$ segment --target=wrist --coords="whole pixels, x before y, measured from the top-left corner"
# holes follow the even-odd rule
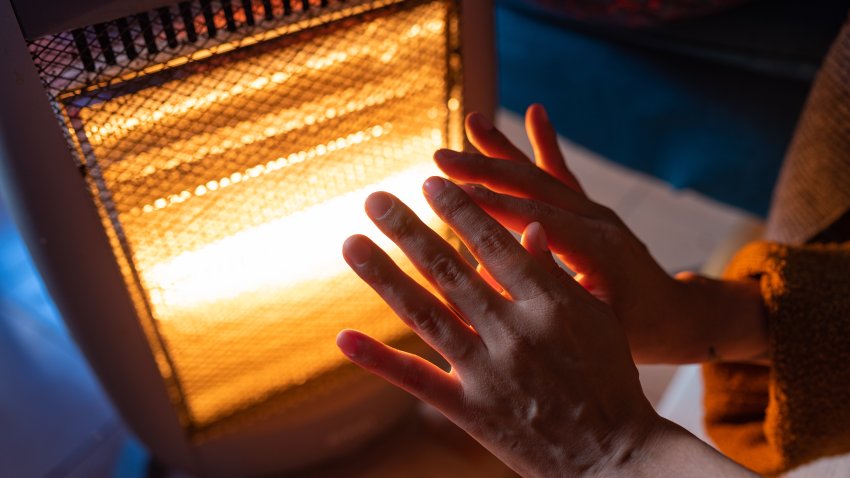
[[[627,460],[622,461],[616,468],[607,470],[601,476],[655,477],[660,476],[672,476],[713,477],[718,476],[741,477],[750,477],[754,475],[675,423],[658,416],[641,443],[633,451]]]
[[[653,476],[652,471],[658,468],[655,463],[659,459],[664,446],[669,440],[670,434],[674,432],[671,427],[677,426],[653,412],[654,416],[651,420],[647,420],[643,429],[630,440],[624,442],[625,448],[621,448],[615,459],[610,461],[608,467],[597,476],[623,476],[636,477]]]
[[[767,358],[768,344],[767,314],[762,297],[758,279],[726,280],[716,280],[694,274],[679,274],[676,281],[680,290],[679,296],[680,314],[690,317],[694,332],[694,344],[693,351],[698,362],[705,361],[749,361]]]
[[[626,420],[619,420],[619,426],[613,428],[603,441],[605,445],[599,447],[605,451],[599,458],[595,464],[580,475],[586,477],[612,477],[621,476],[625,477],[642,476],[639,472],[647,468],[649,462],[656,458],[656,441],[664,434],[667,427],[673,424],[658,415],[647,400],[644,407],[637,407],[643,413],[629,413],[630,419]]]

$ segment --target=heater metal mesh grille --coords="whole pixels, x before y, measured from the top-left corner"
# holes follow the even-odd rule
[[[262,410],[278,410],[308,397],[318,387],[338,386],[351,373],[332,343],[338,329],[354,326],[391,342],[404,337],[404,329],[380,301],[347,270],[339,257],[339,245],[348,234],[371,231],[361,211],[362,199],[373,189],[387,189],[404,198],[425,217],[432,215],[418,193],[420,181],[433,172],[430,156],[437,147],[461,147],[460,63],[456,6],[452,0],[341,2],[189,2],[31,41],[30,49],[75,157],[91,189],[166,382],[187,429],[196,433]]]

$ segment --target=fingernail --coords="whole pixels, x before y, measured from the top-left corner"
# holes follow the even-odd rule
[[[429,197],[434,198],[438,196],[440,192],[444,190],[448,182],[444,179],[439,177],[432,177],[427,179],[423,185],[423,188],[425,192]]]
[[[545,121],[549,123],[549,119],[548,114],[545,108],[542,104],[536,104],[534,105],[539,112],[540,118]]]
[[[339,349],[347,356],[354,359],[357,356],[359,347],[359,341],[356,335],[348,332],[350,331],[343,330],[336,336],[336,343]]]
[[[476,112],[471,114],[470,121],[474,127],[480,130],[486,131],[490,131],[494,129],[494,125],[483,115]]]
[[[434,155],[435,159],[440,160],[454,160],[459,159],[462,155],[459,153],[449,149],[441,149],[436,151]]]
[[[374,219],[380,219],[384,217],[392,207],[393,202],[390,196],[387,193],[379,192],[370,195],[365,202],[365,208],[368,215]]]
[[[371,245],[363,238],[358,236],[352,236],[346,240],[343,246],[343,250],[346,257],[357,266],[361,266],[367,263],[371,257],[372,253]]]

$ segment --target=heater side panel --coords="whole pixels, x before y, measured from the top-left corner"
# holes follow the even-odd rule
[[[189,449],[144,334],[137,322],[135,312],[86,184],[71,158],[27,49],[11,5],[3,0],[0,4],[0,64],[4,65],[0,73],[0,182],[4,196],[51,294],[68,325],[103,385],[136,433],[148,444],[153,444],[158,455],[175,465],[187,467],[192,463]]]
[[[463,105],[466,112],[478,111],[493,120],[498,102],[495,42],[494,35],[493,0],[463,0],[461,4],[461,45],[463,60]]]

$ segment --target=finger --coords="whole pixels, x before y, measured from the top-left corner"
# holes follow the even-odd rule
[[[386,253],[364,236],[356,235],[347,239],[343,246],[343,255],[350,266],[368,285],[374,289],[402,320],[408,326],[427,343],[453,365],[463,367],[475,352],[485,346],[479,336],[465,324],[441,302],[423,287],[401,270]]]
[[[531,222],[524,229],[521,236],[521,244],[529,253],[533,258],[543,261],[551,257],[548,247],[548,240],[542,227],[539,222]]]
[[[472,254],[513,299],[522,299],[538,295],[545,287],[544,276],[539,268],[510,232],[476,205],[465,192],[456,185],[445,179],[438,177],[430,177],[422,187],[431,206],[440,218],[449,225],[466,245]]]
[[[501,286],[481,264],[477,264],[476,270],[485,282],[491,286],[495,290],[501,294],[503,290]]]
[[[336,342],[341,351],[353,362],[364,369],[384,379],[421,400],[432,405],[448,416],[456,416],[460,408],[462,394],[461,385],[457,378],[422,358],[390,347],[360,332],[352,330],[343,330],[338,334]]]
[[[487,269],[480,264],[476,265],[476,270],[487,283],[489,285],[503,297],[509,300],[513,299],[510,295],[492,276],[487,270]]]
[[[572,278],[557,262],[549,249],[548,240],[542,225],[538,222],[533,222],[524,228],[521,239],[521,244],[529,253],[543,268],[551,273],[554,277],[560,281],[568,280],[572,282]]]
[[[695,272],[686,270],[678,272],[673,276],[676,280],[685,282],[694,281],[700,280],[703,276],[700,275]]]
[[[544,107],[539,104],[533,104],[527,110],[525,119],[527,132],[539,167],[575,191],[584,195],[584,191],[575,175],[568,168],[558,143],[557,134],[549,119]]]
[[[366,210],[368,215],[383,233],[399,246],[412,263],[438,290],[451,306],[465,318],[486,341],[488,335],[495,338],[500,325],[485,319],[484,315],[490,311],[498,309],[506,304],[505,300],[489,286],[482,279],[451,245],[427,226],[402,202],[388,193],[379,192],[371,194],[366,202]]]
[[[482,184],[495,191],[514,196],[536,199],[582,215],[592,216],[600,213],[602,207],[591,201],[585,196],[567,187],[556,179],[532,164],[491,158],[471,153],[460,153],[445,149],[436,152],[434,157],[437,165],[450,177],[464,182]]]
[[[551,233],[547,235],[549,247],[561,257],[569,268],[577,272],[590,273],[606,262],[605,251],[600,245],[597,238],[601,230],[594,230],[593,224],[597,222],[540,201],[519,198],[490,191],[480,186],[465,185],[461,187],[468,193],[470,198],[495,219],[508,228],[517,232],[523,231],[526,225],[533,222],[539,222],[545,230]]]
[[[476,112],[472,112],[466,117],[465,124],[468,139],[478,151],[487,156],[507,160],[521,161],[531,163],[530,159],[498,130],[494,126],[485,116]]]

